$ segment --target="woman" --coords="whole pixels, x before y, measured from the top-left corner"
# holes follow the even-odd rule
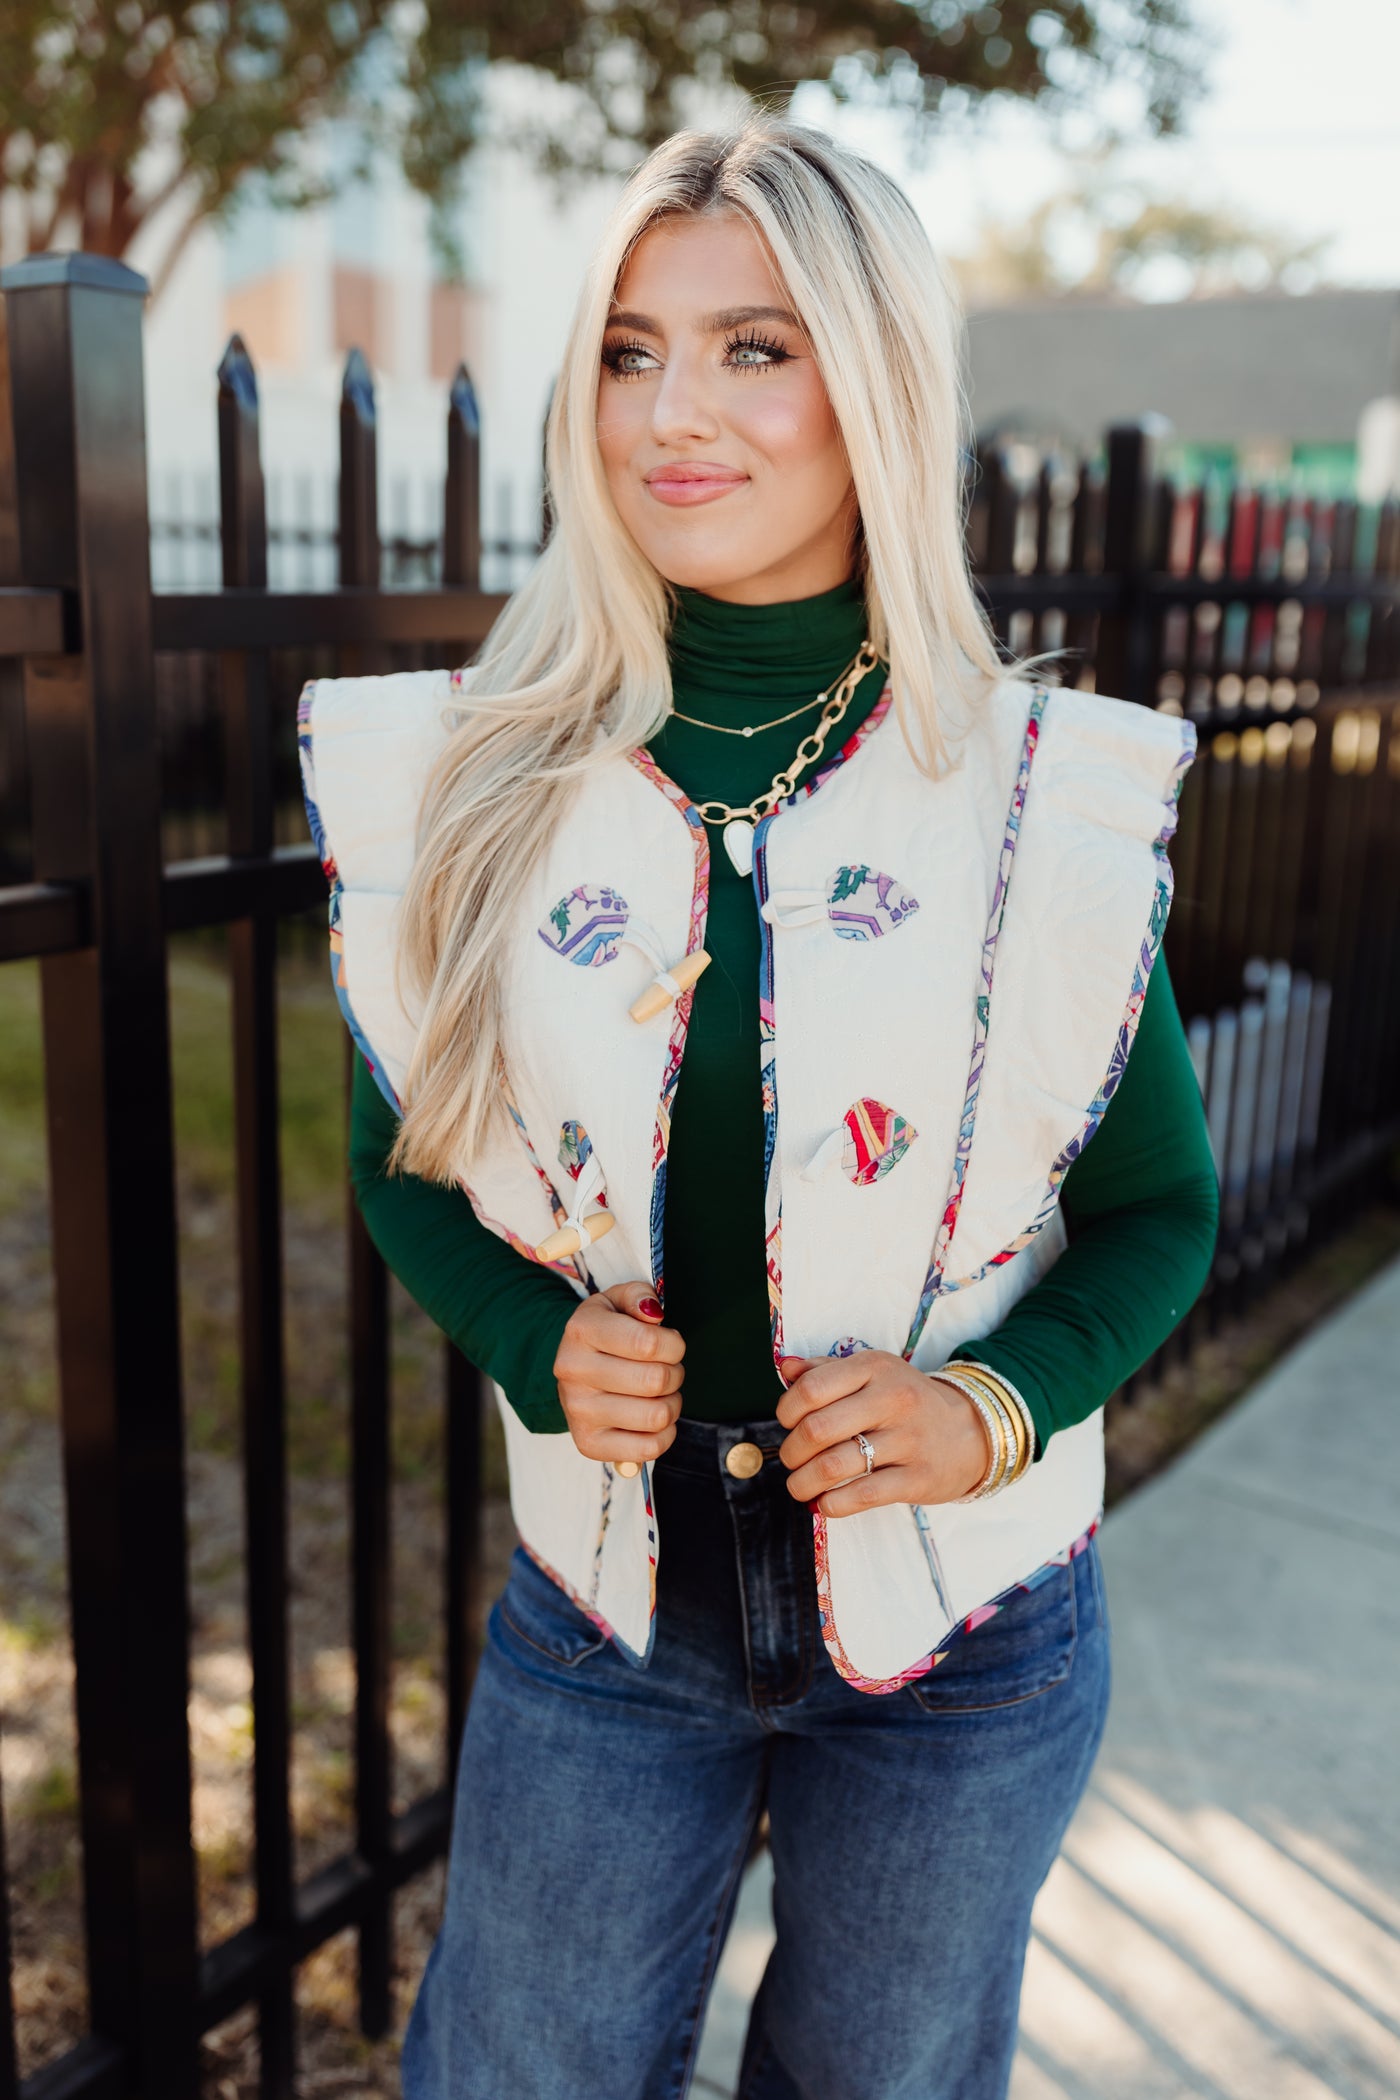
[[[1192,733],[1162,715],[1041,683],[1000,660],[963,566],[956,312],[911,207],[876,169],[801,128],[757,121],[732,137],[678,136],[629,183],[584,286],[550,420],[554,537],[469,673],[321,682],[302,701],[308,808],[332,880],[337,989],[366,1058],[354,1085],[352,1172],[370,1232],[409,1288],[501,1389],[520,1549],[494,1613],[465,1731],[445,1913],[404,2047],[407,2100],[655,2100],[687,2091],[704,2002],[760,1814],[769,1813],[778,1941],[754,2009],[739,2090],[746,2100],[990,2100],[1006,2091],[1031,1906],[1088,1776],[1107,1706],[1107,1625],[1098,1549],[1104,1399],[1188,1310],[1211,1257],[1216,1189],[1194,1077],[1158,950],[1171,886],[1165,853]]]

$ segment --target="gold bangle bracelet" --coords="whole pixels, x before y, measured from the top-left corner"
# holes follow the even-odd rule
[[[1023,1416],[998,1374],[981,1365],[959,1359],[954,1368],[956,1374],[967,1379],[997,1401],[1006,1412],[1015,1437],[1016,1455],[1012,1478],[1018,1478],[1029,1462],[1032,1447]]]
[[[1022,1476],[1031,1461],[1032,1445],[1023,1417],[999,1377],[984,1367],[959,1359],[950,1369],[953,1375],[977,1387],[1004,1412],[1009,1430],[1014,1441],[1015,1454],[1004,1482],[998,1484],[1009,1485]]]
[[[931,1374],[956,1388],[975,1408],[987,1437],[990,1457],[987,1470],[976,1487],[959,1501],[974,1501],[996,1492],[1005,1477],[1010,1459],[1006,1425],[989,1398],[966,1381],[943,1370]]]
[[[1015,1405],[1025,1429],[1029,1443],[1031,1458],[1035,1457],[1039,1443],[1033,1414],[1027,1401],[1014,1384],[1000,1371],[994,1372],[987,1366],[974,1359],[958,1360],[965,1363],[967,1368],[980,1371],[986,1376],[995,1378],[998,1385]]]
[[[996,1492],[1010,1485],[1017,1476],[1021,1455],[1020,1443],[1012,1420],[1012,1410],[985,1384],[982,1389],[999,1418],[1008,1450],[1008,1461],[996,1485]]]

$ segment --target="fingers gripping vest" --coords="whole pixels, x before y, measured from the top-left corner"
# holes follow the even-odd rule
[[[1100,696],[1004,682],[957,732],[953,767],[933,782],[913,765],[887,694],[830,765],[758,827],[752,880],[763,925],[760,1068],[767,1160],[766,1256],[775,1357],[891,1350],[929,1371],[995,1326],[1063,1251],[1059,1190],[1066,1170],[1097,1128],[1127,1059],[1172,894],[1167,848],[1195,738],[1190,724]],[[663,1294],[666,1159],[692,996],[668,983],[671,966],[704,944],[709,843],[696,811],[643,750],[590,774],[503,929],[509,1126],[460,1175],[479,1216],[528,1260],[553,1229],[606,1207],[615,1227],[558,1267],[585,1290],[647,1276]],[[1103,1489],[1102,1411],[1058,1435],[1017,1484],[980,1503],[883,1507],[830,1522],[814,1511],[814,1554],[827,1648],[841,1674],[868,1691],[890,1690],[928,1670],[953,1627],[1041,1567],[1098,1519]],[[331,885],[332,974],[347,1022],[387,1096],[397,1106],[416,1026],[394,989],[396,928],[425,780],[460,703],[453,673],[315,681],[300,702],[301,757],[310,824]],[[626,1653],[644,1661],[651,1639],[659,1552],[649,1467],[631,1481],[579,1452],[569,1436],[529,1433],[502,1396],[513,1513],[524,1544]],[[640,1025],[628,1008],[657,981],[666,1002]],[[714,1173],[725,1173],[724,1131],[715,1132]]]

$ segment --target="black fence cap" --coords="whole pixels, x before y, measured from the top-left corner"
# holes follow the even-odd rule
[[[58,285],[84,286],[145,297],[149,290],[148,280],[116,259],[83,252],[53,252],[30,257],[0,270],[0,290],[9,291]]]

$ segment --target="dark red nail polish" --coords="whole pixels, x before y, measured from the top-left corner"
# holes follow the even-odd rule
[[[638,1302],[638,1313],[645,1318],[659,1320],[663,1317],[663,1308],[661,1304],[656,1298],[648,1296]]]

